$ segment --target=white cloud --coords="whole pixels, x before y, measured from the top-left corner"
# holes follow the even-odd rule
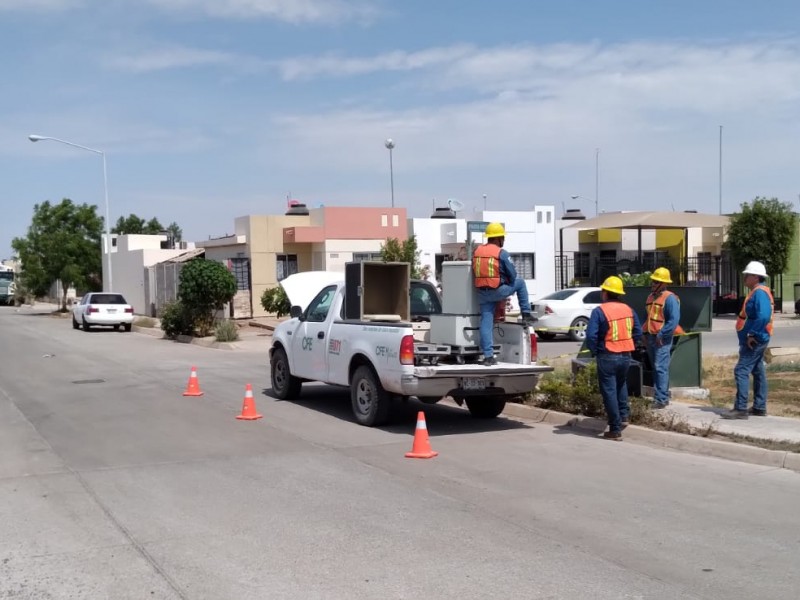
[[[268,18],[292,23],[313,22],[336,22],[348,20],[367,20],[375,18],[380,13],[374,0],[146,0],[152,5],[165,10],[186,13],[201,13],[211,17],[233,19]]]
[[[351,58],[334,55],[328,55],[317,57],[298,57],[272,62],[285,80],[310,79],[319,76],[343,77],[368,74],[384,71],[410,71],[448,65],[475,52],[474,48],[466,44],[448,47],[432,48],[417,52],[395,51],[365,58]]]
[[[110,68],[140,73],[172,69],[229,64],[236,61],[235,56],[227,53],[193,48],[172,46],[147,51],[136,54],[121,55],[109,58],[103,61],[105,66]]]

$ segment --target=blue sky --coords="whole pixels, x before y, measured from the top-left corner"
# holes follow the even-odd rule
[[[102,164],[98,156],[53,142],[29,143],[28,134],[50,135],[106,152],[112,221],[130,213],[179,223],[190,241],[231,233],[235,216],[283,212],[288,195],[309,205],[377,206],[390,204],[388,138],[393,138],[395,201],[413,216],[428,216],[433,202],[455,197],[466,205],[464,216],[481,207],[486,193],[490,209],[519,210],[541,203],[595,210],[595,148],[599,148],[599,203],[601,211],[649,209],[719,211],[719,125],[723,126],[723,210],[729,212],[759,194],[797,203],[800,187],[800,3],[789,1],[522,1],[468,2],[449,0],[0,0],[0,40],[4,65],[0,82],[0,258],[10,254],[10,239],[26,232],[34,203],[66,197],[103,206]]]

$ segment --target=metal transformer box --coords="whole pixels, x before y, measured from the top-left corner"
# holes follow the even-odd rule
[[[442,263],[442,311],[444,315],[479,315],[480,311],[477,292],[474,286],[471,261],[447,261]]]
[[[441,315],[431,315],[430,332],[429,336],[431,343],[444,344],[470,351],[477,351],[480,346],[480,315],[451,315],[443,314]]]

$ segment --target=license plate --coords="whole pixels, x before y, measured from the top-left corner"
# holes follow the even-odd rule
[[[110,313],[116,313],[117,311],[117,309],[107,309],[107,312]]]
[[[462,378],[462,389],[467,390],[486,390],[486,380],[483,378]]]

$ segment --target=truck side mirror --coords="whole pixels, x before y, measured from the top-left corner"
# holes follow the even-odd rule
[[[303,311],[301,307],[297,305],[293,305],[290,309],[290,317],[293,318],[299,318],[303,315]]]

